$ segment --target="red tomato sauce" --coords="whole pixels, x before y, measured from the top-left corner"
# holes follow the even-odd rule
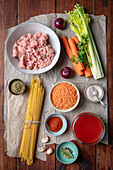
[[[93,143],[97,141],[100,137],[102,134],[103,127],[101,121],[96,117],[92,115],[85,115],[81,117],[76,121],[74,129],[76,136],[81,142],[86,143]]]

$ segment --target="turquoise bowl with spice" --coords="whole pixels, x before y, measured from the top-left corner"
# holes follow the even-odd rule
[[[50,114],[46,119],[44,124],[45,126],[46,131],[51,135],[54,136],[58,136],[62,134],[66,131],[67,127],[67,122],[66,118],[62,115],[58,113],[52,113],[54,114]]]
[[[77,146],[73,143],[68,141],[66,141],[61,143],[57,146],[56,151],[56,156],[59,161],[64,164],[70,164],[74,162],[78,157],[78,150]]]

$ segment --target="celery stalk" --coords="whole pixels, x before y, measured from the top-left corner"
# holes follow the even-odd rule
[[[88,14],[85,14],[84,11],[83,7],[81,7],[77,4],[76,6],[75,4],[75,9],[72,11],[67,12],[67,13],[69,16],[69,21],[71,22],[71,26],[70,26],[71,28],[76,34],[80,42],[81,40],[82,42],[82,36],[88,36],[87,48],[86,52],[88,61],[91,63],[91,70],[93,75],[95,79],[99,79],[103,77],[104,77],[104,75],[100,60],[96,47],[96,46],[93,39],[89,26],[90,19]]]

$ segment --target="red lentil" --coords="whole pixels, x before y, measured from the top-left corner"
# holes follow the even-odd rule
[[[61,83],[57,85],[53,88],[51,95],[51,100],[53,104],[56,108],[65,110],[73,107],[76,103],[78,98],[77,91],[74,86],[68,83]]]

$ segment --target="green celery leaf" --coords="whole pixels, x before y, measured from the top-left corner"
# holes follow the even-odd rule
[[[78,64],[79,62],[79,60],[75,60],[74,64],[75,63]]]
[[[71,57],[70,62],[74,62],[76,60],[72,58]]]
[[[74,58],[75,56],[74,55],[70,56]]]

